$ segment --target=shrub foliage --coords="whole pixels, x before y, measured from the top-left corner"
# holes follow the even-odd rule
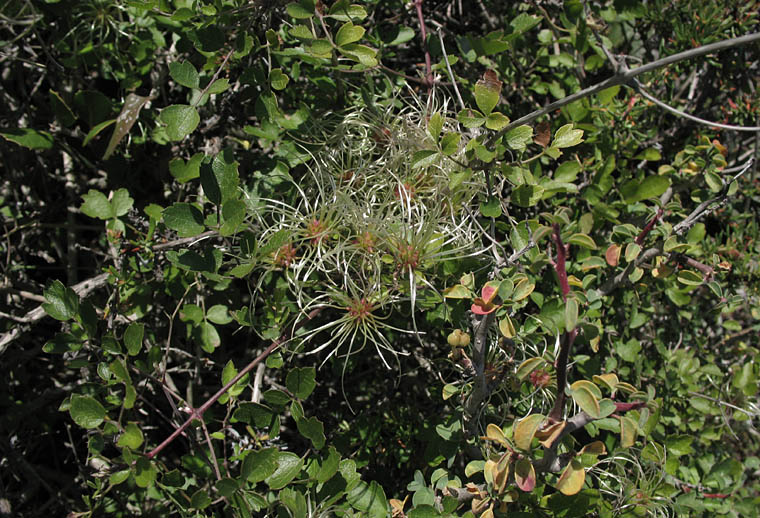
[[[248,2],[236,0],[49,0],[7,3],[3,8],[0,138],[4,173],[0,186],[3,268],[0,349],[2,360],[0,514],[94,516],[356,516],[414,518],[441,516],[758,516],[758,332],[760,328],[757,149],[760,120],[758,6],[752,2],[714,1],[514,2],[484,1]]]

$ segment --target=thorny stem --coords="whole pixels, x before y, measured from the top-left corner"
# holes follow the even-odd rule
[[[275,340],[257,357],[253,360],[225,385],[212,396],[201,406],[190,411],[190,415],[185,422],[161,443],[145,456],[150,459],[154,457],[159,453],[183,432],[194,420],[198,420],[202,421],[203,415],[214,403],[243,377],[273,352],[287,342],[295,331],[317,316],[321,312],[322,308],[316,308],[309,313],[305,318],[295,324],[288,335],[284,334],[279,338]]]

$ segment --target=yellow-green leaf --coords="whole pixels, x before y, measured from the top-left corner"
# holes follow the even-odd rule
[[[509,442],[503,432],[501,428],[496,425],[492,423],[488,423],[486,431],[486,438],[493,441],[498,443],[505,447],[509,446]]]
[[[545,419],[545,416],[538,414],[534,414],[525,417],[516,424],[514,430],[514,442],[517,447],[523,450],[530,450],[532,441],[536,432]]]
[[[698,286],[703,283],[703,278],[701,274],[692,270],[683,270],[678,273],[677,277],[678,281],[685,285]]]
[[[516,334],[514,325],[509,315],[505,315],[499,322],[499,328],[504,337],[509,338],[513,338]]]
[[[516,375],[519,380],[523,380],[534,370],[546,363],[544,359],[536,357],[537,358],[530,358],[522,362],[516,371]]]
[[[637,422],[628,416],[622,416],[618,419],[620,420],[621,438],[621,446],[625,448],[633,446],[637,433]]]
[[[597,249],[597,246],[592,238],[586,234],[580,233],[576,233],[571,236],[567,241],[568,243],[580,246],[588,249],[595,250]]]
[[[565,495],[572,495],[576,494],[582,489],[585,479],[585,472],[581,463],[577,459],[572,459],[564,469],[557,483],[557,489]]]
[[[561,148],[572,147],[582,142],[583,130],[577,129],[573,129],[573,124],[570,123],[563,126],[556,131],[554,139],[551,145],[552,147]]]
[[[599,401],[587,387],[583,386],[572,390],[572,399],[578,404],[583,411],[593,418],[599,418],[600,412]]]
[[[531,283],[526,277],[516,284],[514,291],[512,295],[512,300],[515,302],[519,301],[529,296],[534,290],[535,284]]]
[[[626,246],[625,257],[626,262],[631,262],[635,260],[639,255],[642,249],[641,246],[636,243],[630,243]]]

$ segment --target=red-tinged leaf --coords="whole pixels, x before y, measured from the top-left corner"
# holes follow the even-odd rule
[[[471,310],[474,314],[479,315],[484,315],[489,314],[493,312],[500,307],[500,305],[487,302],[482,299],[483,298],[477,297],[471,306]]]
[[[496,296],[498,292],[498,284],[497,286],[487,283],[481,290],[481,296],[483,300],[487,303],[491,303]]]
[[[618,265],[621,252],[621,247],[613,242],[608,248],[605,253],[605,257],[608,264],[613,267]]]
[[[532,462],[526,458],[522,458],[516,462],[515,469],[515,481],[520,490],[528,493],[534,489],[536,482],[536,474]]]

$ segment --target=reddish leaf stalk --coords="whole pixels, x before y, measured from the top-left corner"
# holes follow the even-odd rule
[[[433,85],[433,80],[431,60],[430,54],[427,45],[427,32],[422,9],[423,0],[415,0],[414,4],[416,9],[417,14],[421,30],[423,48],[425,53],[426,75],[426,82],[429,88]]]
[[[647,224],[641,232],[635,239],[635,243],[641,245],[648,234],[654,227],[657,222],[662,217],[664,208],[660,207],[656,214]]]
[[[220,389],[200,407],[191,410],[190,415],[184,423],[173,432],[173,433],[146,455],[149,459],[153,458],[187,429],[194,420],[202,420],[203,415],[214,403],[243,377],[273,352],[286,342],[295,331],[306,323],[314,318],[321,312],[322,308],[316,308],[309,313],[306,318],[296,323],[288,336],[284,335],[274,341],[257,357],[253,360],[225,385]]]

